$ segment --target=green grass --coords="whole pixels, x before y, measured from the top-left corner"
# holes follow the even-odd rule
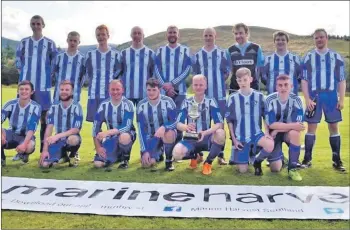
[[[264,166],[264,177],[254,177],[252,168],[247,175],[240,175],[230,166],[220,166],[214,163],[212,176],[202,176],[200,167],[194,171],[188,169],[188,162],[176,163],[174,172],[168,173],[161,171],[153,173],[140,168],[139,151],[139,144],[137,140],[134,145],[129,169],[124,171],[115,169],[110,173],[94,169],[91,162],[94,156],[93,144],[91,134],[92,124],[85,122],[81,133],[83,144],[80,150],[81,161],[78,168],[69,168],[63,165],[44,174],[37,166],[39,155],[38,150],[31,156],[29,164],[23,166],[19,163],[10,161],[15,151],[7,151],[7,166],[1,170],[3,176],[36,178],[85,180],[157,183],[215,184],[250,185],[323,186],[349,186],[349,173],[342,174],[333,170],[331,164],[331,152],[329,146],[327,124],[323,122],[319,125],[314,153],[313,167],[309,169],[300,171],[304,181],[298,183],[288,180],[286,170],[277,174],[270,173],[268,168]],[[108,216],[35,212],[2,210],[2,228],[29,228],[33,229],[44,228],[111,228],[173,228],[182,229],[186,228],[197,229],[258,228],[273,228],[277,229],[288,228],[320,229],[329,228],[340,229],[349,228],[349,221],[305,220],[252,220],[196,218],[187,219],[183,218],[151,218]],[[347,98],[343,112],[343,121],[340,126],[340,132],[342,136],[342,156],[345,167],[349,169],[349,98]],[[15,97],[16,89],[12,87],[2,87],[2,104]],[[82,92],[82,105],[86,115],[87,91]],[[231,146],[226,144],[225,155],[228,160],[230,154]],[[4,127],[9,126],[6,121]],[[39,146],[37,141],[37,150]]]

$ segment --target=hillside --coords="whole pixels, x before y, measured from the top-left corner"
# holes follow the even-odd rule
[[[274,49],[272,38],[272,33],[278,30],[269,28],[252,26],[250,29],[250,40],[259,44],[262,46],[264,53],[271,53]],[[190,47],[192,53],[197,51],[203,46],[202,35],[203,29],[186,28],[180,30],[180,38],[179,42]],[[313,49],[313,41],[311,36],[302,36],[290,34],[289,50],[303,56],[308,50]],[[217,45],[223,48],[227,48],[235,42],[232,32],[232,26],[219,26],[214,28],[217,30]],[[165,31],[160,32],[146,37],[144,43],[151,48],[155,50],[160,46],[166,44]],[[342,40],[329,40],[329,47],[341,53],[345,57],[349,57],[349,42]],[[15,48],[18,42],[2,37],[2,48],[8,44],[12,47]],[[86,51],[97,46],[95,45],[89,45],[85,46],[80,46],[81,53],[86,53]],[[130,40],[118,46],[117,49],[122,50],[130,45]],[[110,46],[116,47],[115,43]]]

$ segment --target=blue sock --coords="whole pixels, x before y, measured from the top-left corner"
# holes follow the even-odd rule
[[[221,150],[223,145],[218,144],[215,142],[213,142],[210,149],[209,154],[205,162],[211,164],[212,162],[215,158],[219,154]]]
[[[304,160],[307,161],[311,161],[312,159],[312,153],[313,147],[315,143],[315,140],[316,138],[314,134],[309,134],[308,132],[305,136],[305,151]]]
[[[329,139],[330,144],[332,151],[332,158],[333,162],[339,162],[340,160],[340,151],[341,139],[339,133],[338,135],[330,136]]]
[[[292,169],[297,167],[297,163],[299,159],[300,153],[300,147],[301,149],[300,145],[297,146],[291,143],[290,142],[289,149],[289,155],[288,170]]]
[[[175,143],[164,143],[164,149],[166,157],[166,162],[171,162],[172,160],[172,152],[175,145]]]
[[[5,148],[1,147],[1,159],[4,160],[6,159],[5,152],[4,154],[4,149]]]
[[[132,144],[133,144],[131,141],[130,143],[125,145],[120,143],[119,144],[119,148],[120,148],[122,161],[126,161],[124,160],[129,161],[130,159],[130,153],[132,148]]]
[[[152,137],[148,142],[148,150],[151,155],[152,156],[154,156],[158,151],[159,153],[160,145],[162,144],[162,140],[160,138],[156,137]]]

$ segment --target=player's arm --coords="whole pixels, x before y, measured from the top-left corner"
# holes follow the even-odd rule
[[[16,68],[19,74],[21,73],[21,70],[24,57],[24,52],[25,52],[23,43],[25,42],[21,41],[17,46],[16,53],[16,58],[15,60]]]
[[[97,154],[99,154],[101,157],[106,158],[106,151],[102,146],[101,144],[103,140],[98,138],[98,134],[102,132],[99,131],[101,131],[102,125],[105,120],[104,119],[104,115],[103,117],[104,110],[102,105],[100,105],[98,110],[95,116],[94,120],[92,133],[94,145],[96,150]]]
[[[189,49],[187,48],[184,55],[184,59],[182,71],[178,76],[171,81],[171,83],[175,86],[177,86],[182,82],[189,76],[191,69],[191,67],[192,63],[189,51]]]
[[[229,52],[227,51],[229,50],[225,50],[224,65],[225,66],[224,73],[224,80],[226,81],[229,77],[231,72],[232,66],[232,64]]]
[[[311,99],[309,95],[309,84],[308,82],[309,76],[312,72],[312,70],[310,56],[307,54],[304,58],[303,62],[302,63],[302,74],[301,87],[304,97],[306,105],[306,108],[310,111],[314,109],[315,104]]]
[[[49,57],[50,61],[51,71],[54,68],[56,56],[58,55],[58,51],[56,47],[56,44],[52,41],[50,49]]]
[[[177,125],[177,113],[176,106],[173,100],[170,99],[167,104],[167,110],[168,122],[164,123],[165,131],[171,130],[175,130]]]
[[[86,66],[85,57],[83,57],[82,60],[82,64],[80,65],[79,74],[78,84],[80,88],[80,90],[83,86],[85,82],[86,78]]]
[[[121,76],[122,72],[122,59],[121,54],[120,52],[116,52],[115,59],[115,63],[113,69],[113,73],[114,71],[113,77],[114,79],[118,79]]]
[[[296,55],[292,58],[294,58],[295,70],[298,83],[301,84],[302,76],[302,68],[301,61],[299,56]]]
[[[121,133],[125,133],[130,131],[132,126],[134,114],[134,108],[132,103],[131,102],[127,102],[128,104],[128,110],[125,110],[123,119],[122,123],[120,127],[118,127],[118,132]]]
[[[219,108],[215,99],[213,99],[210,104],[209,106],[211,117],[213,118],[214,124],[215,125],[212,125],[210,129],[203,131],[202,135],[206,136],[211,134],[215,132],[217,130],[221,128],[223,128],[223,117],[221,116]]]
[[[43,157],[46,157],[48,154],[48,150],[49,142],[47,141],[49,137],[51,137],[53,132],[54,122],[54,117],[53,108],[51,107],[48,112],[46,117],[46,121],[47,125],[44,135],[44,143],[42,153]]]
[[[1,124],[3,124],[3,122],[7,119],[5,118],[10,118],[12,112],[12,108],[11,101],[7,103],[6,103],[2,109],[1,112]],[[2,128],[1,136],[2,140],[2,144],[3,146],[6,142],[6,134],[4,128]]]
[[[159,81],[161,85],[162,86],[163,86],[165,82],[165,78],[164,78],[162,70],[161,55],[161,49],[160,47],[157,51],[157,52],[154,58],[154,68],[155,76]]]
[[[339,100],[337,106],[338,109],[341,110],[343,109],[344,105],[344,101],[346,89],[345,69],[345,63],[344,61],[340,56],[339,59],[337,59],[339,71],[339,81],[338,86]]]
[[[138,105],[137,108],[137,116],[138,134],[140,145],[141,156],[142,155],[144,155],[147,151],[148,153],[147,138],[147,129],[146,131],[147,122],[142,110],[141,109],[140,105]]]
[[[263,52],[261,47],[259,46],[257,54],[257,58],[256,73],[257,81],[260,82],[260,79],[262,78],[261,74],[262,76],[263,67],[264,69],[264,64],[265,60]],[[260,87],[259,88],[260,90]]]
[[[269,73],[270,59],[270,57],[266,57],[265,60],[264,65],[261,69],[261,81],[265,86],[267,85],[267,81]]]
[[[179,113],[177,116],[177,122],[176,126],[177,130],[184,132],[187,131],[195,131],[195,126],[192,126],[188,124],[186,124],[186,120],[188,115],[187,103],[185,99],[182,103],[180,112]]]

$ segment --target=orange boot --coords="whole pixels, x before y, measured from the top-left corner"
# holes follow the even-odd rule
[[[197,163],[198,165],[197,160],[198,159],[191,159],[190,164],[190,168],[192,169],[196,169],[197,167]]]
[[[205,175],[209,175],[213,172],[212,171],[211,169],[212,165],[208,163],[204,163],[202,173]]]

